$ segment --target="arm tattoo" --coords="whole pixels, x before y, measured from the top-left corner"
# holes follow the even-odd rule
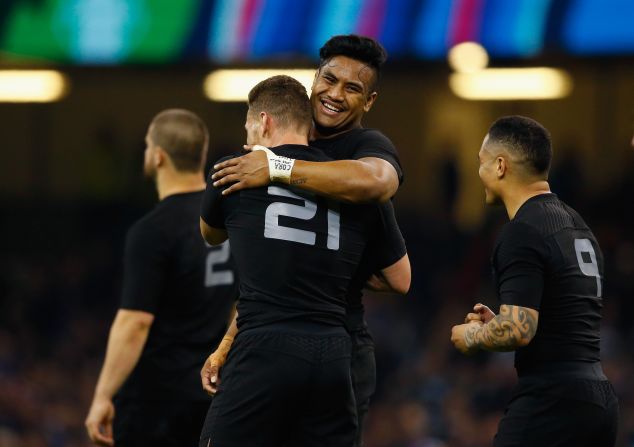
[[[512,351],[528,344],[536,333],[538,320],[538,311],[518,306],[506,305],[501,305],[499,314],[486,324],[469,328],[465,333],[465,341],[468,347],[478,347],[482,349],[493,351]]]
[[[291,180],[290,183],[292,185],[296,185],[303,184],[307,182],[307,179],[305,178],[299,178],[297,179]]]

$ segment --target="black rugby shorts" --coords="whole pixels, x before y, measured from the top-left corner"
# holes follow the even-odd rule
[[[206,418],[199,445],[203,447],[245,447],[313,446],[350,447],[356,432],[356,414],[350,376],[350,339],[343,328],[328,329],[328,334],[285,333],[260,328],[240,332],[235,341],[222,372],[220,385]]]
[[[350,332],[352,344],[351,361],[351,376],[356,404],[358,430],[355,439],[353,447],[361,447],[363,444],[363,432],[366,418],[370,403],[370,399],[374,393],[376,388],[376,364],[373,340],[366,327],[364,327]]]
[[[501,421],[494,442],[494,447],[547,447],[551,446],[564,447],[613,447],[617,436],[619,405],[610,381],[577,379],[553,381],[543,381],[532,379],[520,379]]]

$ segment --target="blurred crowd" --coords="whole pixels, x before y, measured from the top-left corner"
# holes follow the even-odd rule
[[[6,241],[0,257],[0,447],[90,446],[83,424],[104,353],[108,329],[116,310],[120,289],[123,240],[127,227],[147,210],[147,206],[122,203],[3,202],[4,215],[0,227]],[[477,447],[490,445],[514,382],[513,354],[479,354],[466,358],[454,350],[449,340],[451,325],[461,322],[468,311],[478,300],[497,308],[490,275],[489,254],[496,235],[506,219],[500,209],[490,212],[481,228],[466,231],[456,228],[449,213],[397,206],[399,221],[407,241],[413,272],[413,285],[407,297],[373,295],[366,298],[367,318],[376,342],[378,387],[369,415],[365,435],[366,447]],[[634,212],[631,205],[634,182],[630,177],[614,183],[613,190],[596,194],[586,189],[573,166],[561,165],[552,175],[552,189],[585,217],[601,244],[606,259],[602,348],[604,370],[615,386],[621,402],[620,446],[634,446],[634,364],[633,357],[634,327],[630,322],[634,304]]]

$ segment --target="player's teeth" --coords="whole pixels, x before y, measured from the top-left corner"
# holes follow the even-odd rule
[[[328,103],[324,103],[324,106],[330,110],[335,111],[333,112],[338,112],[340,111],[329,104]]]

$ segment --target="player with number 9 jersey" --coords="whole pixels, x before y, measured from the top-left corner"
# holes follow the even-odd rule
[[[515,361],[517,371],[520,376],[544,369],[554,362],[579,362],[592,363],[600,361],[600,332],[602,297],[603,258],[598,244],[593,234],[579,214],[560,200],[554,193],[537,195],[526,201],[499,235],[492,257],[494,276],[499,292],[501,304],[526,307],[539,311],[539,326],[531,342],[517,351]]]
[[[515,365],[519,379],[494,438],[494,447],[531,446],[609,447],[615,444],[618,424],[618,399],[600,363],[600,332],[603,301],[603,258],[597,240],[580,215],[551,192],[548,177],[552,154],[551,136],[547,129],[535,120],[521,116],[506,116],[498,119],[491,125],[479,151],[479,175],[484,186],[487,204],[503,204],[510,220],[501,231],[493,251],[492,264],[500,306],[498,316],[482,304],[476,304],[463,323],[452,327],[452,342],[461,352],[470,354],[479,349],[494,351],[515,351]]]
[[[539,324],[534,336],[528,345],[515,349],[515,364],[519,381],[505,416],[502,420],[494,443],[496,447],[519,445],[612,446],[616,435],[618,416],[618,404],[612,387],[602,370],[600,360],[600,331],[603,302],[603,257],[595,237],[579,214],[560,200],[554,193],[537,195],[525,202],[500,234],[491,259],[501,305],[532,309],[539,312]],[[520,439],[525,439],[527,444],[515,444]]]

